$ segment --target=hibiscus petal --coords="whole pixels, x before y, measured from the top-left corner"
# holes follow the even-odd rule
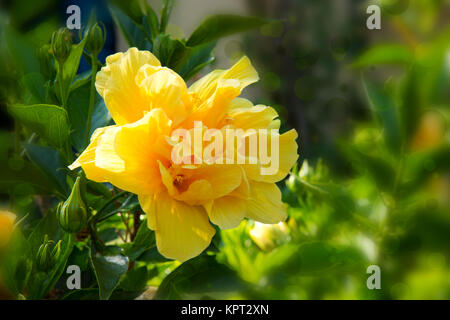
[[[293,166],[296,162],[298,158],[297,150],[298,146],[296,142],[298,135],[296,131],[293,129],[279,136],[279,148],[278,169],[275,174],[262,174],[261,167],[263,166],[260,164],[244,164],[243,167],[249,179],[263,182],[272,183],[277,182],[281,180],[287,176]],[[269,150],[268,155],[272,154]],[[269,165],[265,165],[262,167],[266,167]],[[270,148],[270,144],[268,141],[269,146]]]
[[[238,81],[240,90],[241,91],[249,85],[259,80],[258,74],[251,64],[250,60],[244,55],[237,63],[227,70],[216,70],[208,74],[194,83],[189,89],[190,92],[194,92],[201,101],[204,101],[213,95],[217,88],[220,80],[232,79]]]
[[[278,223],[286,220],[287,216],[286,210],[281,199],[281,193],[278,187],[274,183],[252,182],[250,184],[251,195],[250,198],[247,202],[247,208],[246,217],[263,223],[272,224]]]
[[[186,85],[183,79],[176,72],[164,67],[156,67],[145,65],[140,69],[136,78],[137,83],[144,95],[148,96],[150,108],[160,108],[164,110],[168,117],[172,119],[175,123],[179,123],[187,114],[185,104],[189,102],[189,98]]]
[[[222,229],[230,229],[234,228],[238,226],[245,216],[246,211],[247,207],[246,201],[238,198],[229,196],[227,196],[214,200],[214,201],[211,207],[205,206],[205,208],[211,221]]]
[[[229,117],[233,118],[233,123],[237,128],[246,129],[266,129],[270,127],[272,129],[279,129],[279,121],[273,120],[278,117],[278,113],[271,107],[260,105],[258,105],[251,108],[235,108],[228,113]],[[273,123],[277,123],[274,125]]]
[[[208,217],[203,207],[197,206],[190,206],[171,198],[165,191],[155,196],[153,195],[139,196],[139,200],[142,208],[147,214],[149,218],[149,226],[155,230],[157,246],[160,253],[168,258],[175,259],[183,262],[198,255],[209,246],[211,240],[215,233],[215,230],[209,222]]]
[[[89,145],[73,164],[69,166],[69,169],[73,170],[79,167],[82,167],[88,179],[99,182],[106,182],[107,180],[105,177],[106,172],[104,169],[100,168],[95,165],[96,151],[102,138],[105,133],[111,130],[115,130],[115,126],[110,126],[96,129],[91,137],[91,141]]]
[[[102,96],[109,111],[116,124],[120,125],[134,122],[142,118],[144,111],[149,110],[148,99],[141,91],[135,81],[136,74],[141,67],[146,64],[157,66],[161,66],[158,60],[150,51],[140,51],[135,48],[130,48],[126,53],[118,53],[107,58],[106,64],[96,76],[96,87],[98,92]]]

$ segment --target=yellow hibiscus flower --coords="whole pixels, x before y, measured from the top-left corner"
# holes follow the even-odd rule
[[[286,220],[286,211],[281,199],[281,192],[274,183],[285,177],[298,158],[295,129],[280,135],[276,111],[271,107],[259,105],[255,107],[250,101],[238,97],[244,88],[258,80],[258,75],[246,56],[228,70],[216,70],[197,81],[188,88],[182,78],[172,70],[161,66],[158,60],[152,53],[131,48],[125,53],[117,53],[107,58],[105,67],[97,74],[96,87],[117,125],[97,129],[92,136],[90,145],[69,168],[73,169],[82,167],[89,179],[99,182],[109,182],[121,189],[137,194],[142,208],[147,213],[149,229],[155,230],[158,250],[166,257],[185,261],[200,254],[209,245],[215,231],[209,221],[223,229],[234,228],[246,217],[265,223],[273,224]],[[256,130],[246,136],[261,137],[259,129],[272,130],[267,141],[276,141],[279,153],[277,171],[271,174],[263,174],[261,169],[268,163],[246,151],[243,156],[248,163],[202,161],[188,164],[174,161],[173,154],[174,143],[173,134],[176,130],[183,129],[189,132],[197,130],[196,123],[201,123],[201,129],[216,129],[219,133],[228,129]],[[211,139],[193,143],[205,147],[212,145]],[[195,150],[187,158],[196,158]],[[272,144],[267,151],[274,150]],[[223,144],[230,138],[224,138]]]
[[[10,238],[12,234],[13,230],[14,223],[16,216],[8,211],[4,211],[0,210],[0,248],[4,247],[9,241]]]

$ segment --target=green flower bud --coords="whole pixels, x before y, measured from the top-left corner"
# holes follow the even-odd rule
[[[78,177],[73,187],[70,195],[66,201],[58,206],[58,211],[57,213],[60,226],[68,233],[77,233],[85,227],[87,223],[88,211],[85,203],[82,197],[81,192],[81,179],[82,178]]]
[[[44,241],[38,250],[36,257],[36,266],[39,271],[47,272],[52,269],[55,264],[59,258],[61,251],[61,240],[55,246],[53,241],[48,239],[48,235],[45,235]]]
[[[51,46],[52,51],[55,58],[61,65],[66,61],[70,54],[72,46],[72,39],[69,31],[65,28],[61,28],[53,33],[52,37]]]
[[[50,79],[53,77],[54,66],[53,65],[52,51],[50,45],[46,44],[40,48],[38,54],[40,65],[40,70],[42,74],[43,74],[45,78]]]
[[[104,27],[102,27],[97,23],[95,23],[87,32],[87,36],[86,49],[92,54],[96,56],[98,55],[98,54],[102,49],[104,45],[106,38],[106,33],[104,29]]]

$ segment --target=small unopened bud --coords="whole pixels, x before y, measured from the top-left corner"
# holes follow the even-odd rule
[[[255,224],[249,233],[251,238],[259,248],[265,251],[269,251],[282,244],[287,242],[290,238],[288,225],[284,221],[277,224],[266,224],[255,222]]]
[[[66,232],[71,233],[77,233],[83,229],[87,225],[88,211],[86,205],[82,197],[81,192],[81,179],[82,178],[78,177],[73,187],[70,195],[66,201],[58,206],[58,212],[57,212],[59,224]]]
[[[59,258],[61,251],[61,240],[54,246],[54,241],[48,239],[48,235],[45,235],[44,241],[38,250],[36,257],[36,266],[39,271],[47,272],[52,269],[52,268],[56,263]]]
[[[103,26],[102,28],[98,23],[95,23],[87,32],[87,36],[86,49],[92,54],[96,56],[98,55],[98,54],[102,49],[104,45],[106,37],[106,33]]]
[[[66,61],[70,54],[72,46],[72,39],[69,31],[65,28],[61,28],[53,33],[52,37],[51,46],[52,51],[55,58],[61,65]]]
[[[52,78],[53,73],[54,69],[53,63],[51,46],[47,44],[40,48],[38,54],[40,65],[40,70],[46,79],[48,79]]]

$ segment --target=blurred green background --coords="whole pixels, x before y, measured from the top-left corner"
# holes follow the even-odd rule
[[[280,114],[284,130],[294,128],[299,132],[300,160],[292,175],[279,184],[288,208],[289,220],[273,227],[244,221],[239,228],[220,232],[214,250],[181,266],[148,253],[137,264],[148,271],[147,296],[151,297],[155,287],[161,286],[157,298],[339,299],[450,299],[450,149],[449,140],[450,70],[450,0],[391,0],[369,1],[347,0],[256,0],[224,1],[178,0],[167,29],[174,38],[181,38],[190,33],[207,14],[230,13],[262,17],[272,21],[254,31],[220,40],[214,53],[217,59],[202,72],[232,64],[244,54],[248,55],[260,74],[261,81],[243,93],[254,102],[274,106]],[[7,148],[15,124],[5,107],[20,100],[22,68],[40,68],[27,58],[27,50],[35,50],[50,40],[52,32],[65,23],[67,4],[78,4],[82,9],[83,22],[88,20],[90,10],[95,6],[98,19],[104,22],[109,33],[100,61],[113,52],[125,50],[128,45],[112,20],[103,1],[19,1],[2,1],[0,55],[0,154],[6,162],[0,173],[0,202],[20,215],[46,207],[46,198],[32,195],[20,188],[6,188],[2,182],[21,160]],[[381,30],[368,30],[366,9],[371,3],[381,6]],[[365,282],[370,275],[366,271],[369,265],[378,265],[381,271],[381,290],[369,290]],[[16,49],[22,56],[13,56],[7,36],[22,38],[24,47]],[[103,226],[104,230],[124,228],[118,218]],[[160,2],[151,0],[150,4],[158,11],[161,7]],[[89,64],[82,62],[79,72],[85,71]]]

